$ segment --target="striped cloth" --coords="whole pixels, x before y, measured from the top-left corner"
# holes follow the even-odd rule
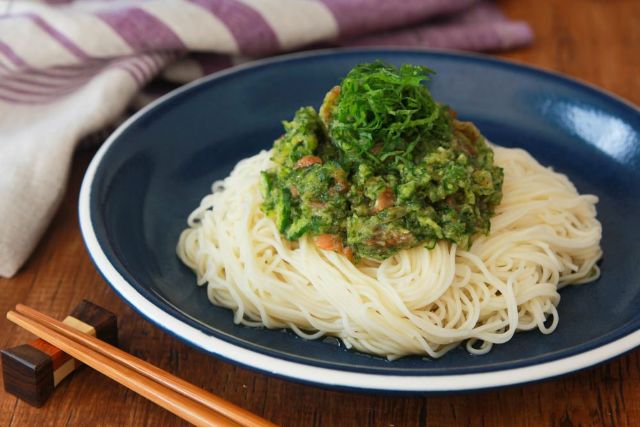
[[[479,50],[497,50],[527,44],[533,37],[526,23],[509,21],[490,3],[471,0],[200,0],[52,0],[44,1],[24,0],[0,1],[0,219],[0,276],[12,276],[29,256],[57,208],[64,192],[73,151],[83,138],[118,121],[130,105],[147,102],[159,88],[166,89],[172,84],[156,84],[161,80],[180,84],[249,59],[314,46],[400,45]],[[140,90],[155,78],[147,93]]]

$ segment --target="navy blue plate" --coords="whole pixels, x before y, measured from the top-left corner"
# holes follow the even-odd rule
[[[636,224],[640,214],[640,114],[634,106],[594,88],[555,74],[478,55],[410,50],[339,50],[291,55],[255,63],[211,76],[173,92],[141,111],[115,132],[99,151],[88,170],[81,192],[80,209],[82,233],[96,266],[118,294],[152,322],[198,348],[249,367],[298,380],[335,387],[391,391],[436,391],[475,389],[537,380],[570,372],[609,359],[640,344],[640,228]],[[286,331],[243,327],[233,324],[231,311],[210,305],[204,289],[196,286],[194,275],[175,257],[175,245],[189,213],[210,190],[211,182],[226,176],[238,160],[271,146],[274,139],[282,133],[281,121],[290,118],[299,106],[319,106],[325,92],[339,81],[355,64],[379,59],[394,64],[424,64],[438,72],[429,85],[435,98],[453,107],[463,119],[472,120],[491,141],[504,146],[525,148],[542,163],[568,175],[581,192],[599,195],[598,216],[603,225],[603,247],[602,278],[595,283],[563,289],[558,330],[547,337],[538,332],[521,333],[484,356],[472,356],[460,348],[438,360],[410,357],[392,362],[345,349],[334,340],[305,341]]]

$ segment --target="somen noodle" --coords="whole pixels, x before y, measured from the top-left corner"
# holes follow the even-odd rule
[[[459,249],[456,244],[441,239],[430,251],[422,246],[402,250],[381,261],[364,258],[355,263],[342,254],[318,248],[309,235],[292,242],[283,238],[273,220],[261,210],[260,171],[273,167],[270,152],[265,151],[239,162],[229,177],[213,184],[212,191],[189,217],[188,228],[181,234],[177,249],[179,258],[196,273],[198,285],[207,285],[209,299],[215,304],[233,309],[235,323],[272,328],[289,328],[302,337],[312,339],[327,335],[339,337],[346,347],[394,359],[408,355],[439,357],[464,341],[469,352],[479,354],[488,352],[493,345],[509,341],[515,332],[536,329],[545,334],[552,333],[558,323],[559,289],[566,285],[586,283],[599,277],[601,226],[596,217],[597,196],[579,194],[567,177],[541,165],[525,151],[493,146],[496,164],[504,169],[503,197],[492,218],[489,235],[477,235],[468,250]]]

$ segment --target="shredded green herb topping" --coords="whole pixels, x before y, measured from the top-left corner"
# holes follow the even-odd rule
[[[399,68],[379,62],[369,64],[360,64],[350,71],[340,84],[328,92],[318,114],[311,106],[298,109],[292,122],[284,122],[285,134],[275,141],[272,153],[275,168],[262,172],[263,211],[274,219],[280,232],[289,240],[296,240],[306,234],[313,236],[318,247],[343,253],[356,260],[360,258],[385,259],[400,250],[422,245],[430,249],[440,240],[448,240],[468,249],[473,234],[488,234],[491,217],[502,196],[503,170],[494,165],[492,150],[473,123],[456,120],[454,111],[435,101],[425,85],[433,71],[421,66],[403,65]]]

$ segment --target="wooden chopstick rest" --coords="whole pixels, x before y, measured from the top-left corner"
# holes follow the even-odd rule
[[[81,365],[78,361],[42,339],[37,339],[30,343],[7,349],[1,350],[2,368],[5,391],[14,395],[37,408],[43,405],[60,382]],[[113,313],[87,300],[82,300],[63,321],[67,325],[116,346],[118,341],[117,318]]]

